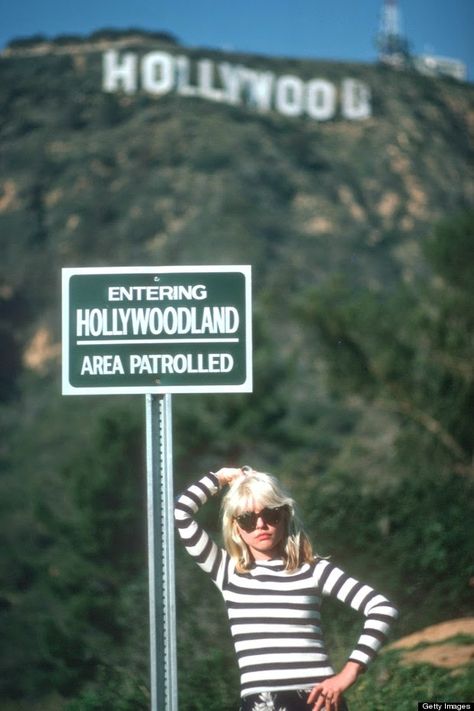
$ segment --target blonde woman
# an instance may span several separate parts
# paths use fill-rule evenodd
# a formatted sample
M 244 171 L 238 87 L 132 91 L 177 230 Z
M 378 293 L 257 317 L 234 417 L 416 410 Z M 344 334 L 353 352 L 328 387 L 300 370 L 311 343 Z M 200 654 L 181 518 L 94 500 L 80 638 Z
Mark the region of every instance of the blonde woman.
M 309 539 L 296 523 L 294 502 L 273 476 L 244 467 L 234 468 L 224 467 L 193 484 L 176 500 L 175 519 L 179 534 L 190 554 L 204 571 L 209 574 L 224 597 L 240 671 L 241 689 L 241 711 L 348 711 L 342 694 L 354 684 L 378 651 L 397 612 L 388 599 L 368 586 L 354 579 L 328 560 L 315 557 Z M 365 618 L 363 629 L 344 667 L 336 674 L 330 663 L 321 632 L 320 613 L 321 598 L 329 594 L 362 614 Z M 194 518 L 200 507 L 227 485 L 228 489 L 222 501 L 222 527 L 225 550 L 217 546 Z

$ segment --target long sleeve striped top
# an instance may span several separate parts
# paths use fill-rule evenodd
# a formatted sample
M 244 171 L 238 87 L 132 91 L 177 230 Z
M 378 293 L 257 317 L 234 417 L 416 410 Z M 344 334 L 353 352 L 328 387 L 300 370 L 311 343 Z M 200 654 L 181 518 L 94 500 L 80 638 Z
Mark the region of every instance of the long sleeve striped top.
M 373 658 L 384 641 L 390 625 L 397 615 L 397 611 L 388 599 L 369 586 L 349 576 L 341 569 L 327 560 L 317 559 L 312 563 L 306 563 L 294 572 L 287 572 L 281 559 L 255 562 L 247 573 L 237 572 L 233 561 L 226 551 L 216 545 L 194 517 L 199 509 L 220 488 L 217 478 L 211 473 L 190 486 L 177 499 L 175 510 L 176 526 L 188 552 L 203 570 L 208 573 L 224 598 L 240 671 L 241 696 L 271 691 L 301 689 L 306 690 L 335 673 L 330 663 L 321 632 L 320 611 L 322 596 L 331 596 L 361 613 L 365 618 L 362 632 L 349 659 L 366 666 Z

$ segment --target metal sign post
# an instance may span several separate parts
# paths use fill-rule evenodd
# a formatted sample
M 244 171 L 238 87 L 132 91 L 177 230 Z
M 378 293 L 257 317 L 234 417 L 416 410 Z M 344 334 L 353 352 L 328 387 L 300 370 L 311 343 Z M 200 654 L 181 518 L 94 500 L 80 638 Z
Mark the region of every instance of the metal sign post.
M 171 410 L 171 393 L 252 392 L 251 269 L 249 265 L 220 266 L 157 267 L 66 268 L 62 270 L 62 332 L 63 336 L 62 361 L 63 395 L 146 394 L 147 507 L 149 584 L 151 705 L 151 711 L 178 711 L 177 682 Z
M 176 621 L 175 594 L 173 516 L 172 441 L 172 428 L 171 395 L 160 396 L 148 394 L 146 398 L 147 505 L 148 538 L 150 650 L 151 711 L 178 711 L 177 692 Z

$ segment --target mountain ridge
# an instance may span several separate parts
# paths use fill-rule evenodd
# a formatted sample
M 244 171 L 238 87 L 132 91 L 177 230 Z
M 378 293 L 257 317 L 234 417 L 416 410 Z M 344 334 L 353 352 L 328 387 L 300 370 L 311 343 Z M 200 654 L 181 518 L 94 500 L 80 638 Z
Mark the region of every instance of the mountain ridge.
M 118 59 L 138 71 L 135 91 L 103 91 L 103 50 L 0 57 L 0 414 L 3 436 L 0 457 L 1 542 L 0 634 L 9 653 L 0 663 L 0 708 L 98 708 L 145 709 L 149 707 L 146 627 L 146 561 L 143 406 L 140 397 L 61 397 L 61 268 L 249 264 L 253 268 L 253 394 L 179 395 L 173 402 L 174 471 L 177 489 L 204 471 L 243 462 L 279 474 L 301 504 L 305 524 L 321 555 L 333 555 L 349 571 L 399 601 L 403 634 L 469 612 L 472 557 L 465 525 L 472 519 L 472 319 L 472 217 L 454 219 L 473 205 L 473 161 L 474 93 L 471 85 L 382 66 L 236 55 L 145 40 L 140 47 L 126 40 Z M 179 548 L 176 559 L 181 704 L 183 708 L 233 709 L 238 703 L 231 646 L 214 597 Z M 350 699 L 351 708 L 378 710 L 388 703 L 395 708 L 429 697 L 432 677 L 446 699 L 467 697 L 467 672 L 454 680 L 442 672 L 396 669 L 388 653 L 378 672 L 366 675 Z M 334 98 L 348 76 L 370 87 L 371 116 L 350 121 L 338 111 L 330 120 L 283 114 L 264 102 L 251 105 L 241 86 L 280 88 L 279 107 L 296 111 L 309 88 Z M 328 635 L 337 658 L 343 659 L 354 621 L 338 614 L 328 616 Z M 225 102 L 213 78 L 231 62 Z M 206 527 L 217 537 L 215 500 L 204 513 Z M 153 70 L 177 68 L 190 73 L 188 82 Z M 144 57 L 154 54 L 146 66 L 149 92 L 141 86 Z M 441 218 L 450 224 L 433 243 L 433 235 Z
M 6 257 L 1 275 L 3 294 L 18 294 L 26 273 L 18 274 L 18 244 L 23 241 L 23 258 L 50 252 L 49 266 L 107 263 L 112 253 L 116 264 L 159 261 L 197 263 L 211 259 L 238 263 L 253 254 L 255 268 L 266 272 L 265 260 L 277 258 L 284 272 L 292 264 L 292 281 L 305 284 L 339 270 L 378 289 L 399 278 L 410 279 L 417 270 L 420 241 L 436 219 L 472 203 L 472 87 L 444 79 L 434 79 L 377 66 L 259 57 L 254 69 L 299 75 L 305 81 L 316 75 L 339 87 L 347 73 L 370 86 L 372 115 L 360 121 L 346 121 L 339 115 L 332 121 L 313 121 L 306 116 L 292 117 L 170 92 L 156 98 L 139 89 L 132 95 L 122 91 L 103 92 L 102 46 L 90 54 L 78 45 L 78 55 L 46 54 L 26 64 L 14 56 L 0 60 L 3 79 L 0 99 L 4 117 L 0 140 L 3 150 L 0 218 L 6 226 Z M 176 47 L 145 37 L 139 51 L 154 48 L 166 56 L 212 57 L 228 62 L 233 55 Z M 136 48 L 135 40 L 120 38 L 128 52 Z M 220 230 L 231 237 L 223 242 L 216 233 Z M 196 240 L 196 230 L 207 237 Z

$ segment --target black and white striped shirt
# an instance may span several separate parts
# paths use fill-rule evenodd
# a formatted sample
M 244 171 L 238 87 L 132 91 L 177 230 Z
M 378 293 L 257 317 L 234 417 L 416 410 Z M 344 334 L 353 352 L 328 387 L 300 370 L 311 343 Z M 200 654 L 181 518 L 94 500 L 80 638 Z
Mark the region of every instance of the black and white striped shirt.
M 208 573 L 224 597 L 240 671 L 242 696 L 269 691 L 300 689 L 310 689 L 317 683 L 335 673 L 328 658 L 321 632 L 320 611 L 322 596 L 328 595 L 336 598 L 365 616 L 363 630 L 349 659 L 364 665 L 369 663 L 384 641 L 390 625 L 397 615 L 396 609 L 385 597 L 366 585 L 349 576 L 331 562 L 319 559 L 303 565 L 292 573 L 287 572 L 281 559 L 265 561 L 257 560 L 246 574 L 235 571 L 235 564 L 226 551 L 217 546 L 194 518 L 195 513 L 219 488 L 219 482 L 212 473 L 190 486 L 176 501 L 175 518 L 179 534 L 190 554 L 204 571 Z

